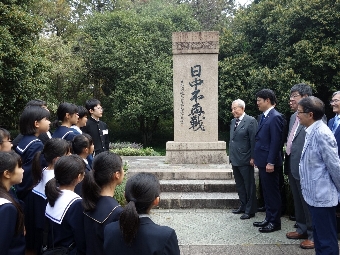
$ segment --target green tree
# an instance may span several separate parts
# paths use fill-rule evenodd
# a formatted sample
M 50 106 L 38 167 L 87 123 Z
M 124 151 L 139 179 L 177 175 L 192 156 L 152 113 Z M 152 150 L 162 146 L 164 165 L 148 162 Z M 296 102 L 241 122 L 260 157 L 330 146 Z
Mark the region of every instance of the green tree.
M 9 1 L 0 1 L 0 106 L 2 110 L 0 114 L 1 125 L 9 129 L 13 129 L 17 125 L 18 119 L 18 115 L 22 110 L 25 104 L 30 100 L 34 98 L 43 98 L 47 91 L 48 78 L 46 75 L 46 63 L 43 52 L 37 46 L 38 36 L 43 26 L 43 22 L 39 17 L 32 15 L 27 7 L 30 1 Z
M 274 90 L 278 97 L 278 107 L 281 112 L 289 113 L 288 102 L 289 89 L 296 83 L 305 82 L 313 86 L 318 97 L 327 102 L 332 92 L 339 86 L 340 64 L 340 45 L 339 41 L 340 33 L 340 2 L 333 0 L 311 0 L 307 2 L 295 0 L 262 0 L 238 11 L 230 26 L 226 28 L 221 37 L 220 62 L 220 117 L 227 123 L 230 118 L 222 111 L 231 104 L 232 99 L 241 98 L 249 104 L 248 111 L 254 115 L 258 114 L 254 96 L 257 91 L 263 88 L 269 88 Z
M 176 5 L 164 3 L 160 1 L 151 1 L 147 3 L 136 5 L 135 9 L 125 10 L 95 15 L 90 19 L 85 28 L 88 37 L 84 37 L 82 43 L 83 56 L 86 62 L 94 89 L 95 96 L 103 101 L 105 108 L 109 109 L 104 118 L 109 119 L 119 119 L 125 124 L 132 123 L 142 132 L 144 144 L 149 144 L 152 140 L 152 134 L 157 129 L 160 118 L 173 117 L 172 72 L 172 63 L 171 40 L 172 32 L 199 29 L 199 25 L 191 16 L 190 9 L 185 5 Z

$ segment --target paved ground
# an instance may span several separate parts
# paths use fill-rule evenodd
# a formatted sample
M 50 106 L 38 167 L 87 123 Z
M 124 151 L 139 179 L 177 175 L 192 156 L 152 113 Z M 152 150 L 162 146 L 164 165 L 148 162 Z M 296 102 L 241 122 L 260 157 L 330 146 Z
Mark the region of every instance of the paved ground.
M 262 221 L 264 218 L 264 213 L 257 213 L 255 218 L 248 220 L 239 220 L 240 215 L 232 214 L 230 209 L 187 209 L 189 210 L 179 209 L 175 210 L 153 209 L 151 217 L 156 223 L 174 228 L 177 234 L 182 255 L 217 254 L 266 254 L 270 255 L 283 254 L 314 254 L 314 250 L 304 250 L 299 247 L 299 240 L 291 240 L 286 238 L 285 233 L 294 230 L 293 226 L 294 222 L 285 217 L 281 217 L 282 225 L 282 230 L 271 233 L 265 234 L 259 232 L 257 228 L 252 226 L 253 221 Z
M 230 209 L 154 209 L 151 212 L 151 217 L 156 223 L 174 228 L 177 234 L 182 255 L 220 255 L 224 254 L 231 255 L 237 254 L 252 255 L 258 254 L 265 255 L 294 254 L 315 254 L 314 250 L 304 250 L 299 247 L 300 240 L 291 240 L 286 238 L 285 234 L 290 231 L 294 231 L 293 224 L 295 223 L 286 217 L 281 217 L 282 225 L 282 230 L 267 234 L 260 233 L 252 224 L 255 221 L 262 221 L 264 218 L 264 213 L 257 213 L 255 218 L 248 220 L 239 220 L 240 215 L 232 214 Z M 211 169 L 225 169 L 231 166 L 227 164 L 185 165 L 175 165 L 167 164 L 164 157 L 123 157 L 123 160 L 128 160 L 131 171 L 153 171 L 153 169 L 162 170 L 170 169 L 175 172 L 189 168 L 202 170 L 206 168 Z

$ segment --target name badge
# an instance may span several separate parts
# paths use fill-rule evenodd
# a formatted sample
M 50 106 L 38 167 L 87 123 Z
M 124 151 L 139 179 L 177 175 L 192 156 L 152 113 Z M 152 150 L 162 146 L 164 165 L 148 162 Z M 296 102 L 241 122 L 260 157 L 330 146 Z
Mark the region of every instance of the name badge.
M 103 131 L 103 135 L 107 135 L 108 133 L 108 129 L 104 130 Z

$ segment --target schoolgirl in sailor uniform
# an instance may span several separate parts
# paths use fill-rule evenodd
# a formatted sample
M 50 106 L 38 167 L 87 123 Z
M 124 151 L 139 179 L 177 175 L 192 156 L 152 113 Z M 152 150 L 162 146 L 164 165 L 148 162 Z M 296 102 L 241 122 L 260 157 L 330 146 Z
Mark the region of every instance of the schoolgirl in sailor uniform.
M 84 161 L 86 165 L 86 167 L 85 176 L 91 172 L 92 168 L 89 164 L 87 157 L 93 153 L 94 149 L 92 138 L 90 135 L 83 133 L 85 134 L 80 134 L 75 136 L 72 142 L 72 147 L 73 153 L 80 156 Z M 82 186 L 83 182 L 82 180 L 75 188 L 75 193 L 76 193 L 80 196 L 82 196 Z
M 16 185 L 16 193 L 19 199 L 24 201 L 26 196 L 30 193 L 33 183 L 31 168 L 32 168 L 32 162 L 35 154 L 43 149 L 43 144 L 38 137 L 41 133 L 46 133 L 49 129 L 50 123 L 49 119 L 50 113 L 45 109 L 38 106 L 30 106 L 25 108 L 20 117 L 19 125 L 21 134 L 23 134 L 23 137 L 15 149 L 15 152 L 21 156 L 22 162 L 22 166 L 24 170 L 24 175 L 22 183 Z
M 93 169 L 91 173 L 85 175 L 82 188 L 84 212 L 84 223 L 86 243 L 86 255 L 100 255 L 104 254 L 103 248 L 104 240 L 104 229 L 107 224 L 119 220 L 120 215 L 123 210 L 117 201 L 113 197 L 116 186 L 122 183 L 124 177 L 124 173 L 122 159 L 117 155 L 111 152 L 106 151 L 99 154 L 94 158 Z
M 70 128 L 73 125 L 77 124 L 78 118 L 79 118 L 78 113 L 78 108 L 76 105 L 69 103 L 64 102 L 60 104 L 57 110 L 57 123 L 54 124 L 58 127 L 57 128 L 54 133 L 53 132 L 52 138 L 60 138 L 64 139 L 71 142 L 76 135 L 73 130 L 75 130 Z M 58 123 L 61 122 L 61 124 Z
M 0 253 L 4 255 L 25 255 L 24 216 L 21 206 L 9 193 L 9 191 L 12 185 L 20 183 L 22 180 L 24 171 L 21 166 L 21 157 L 12 151 L 10 152 L 0 152 L 0 218 L 2 219 L 0 231 Z
M 141 255 L 179 255 L 180 253 L 176 234 L 173 229 L 166 226 L 160 226 L 156 224 L 149 218 L 148 214 L 152 207 L 159 204 L 160 185 L 156 176 L 150 173 L 145 173 L 141 172 L 129 178 L 126 184 L 125 192 L 125 196 L 128 203 L 124 208 L 119 220 L 119 222 L 114 222 L 107 225 L 104 232 L 104 254 L 109 255 L 113 254 L 118 255 L 132 255 L 136 254 Z
M 57 247 L 64 247 L 69 248 L 71 254 L 86 254 L 86 247 L 84 231 L 82 201 L 81 197 L 74 192 L 75 186 L 83 179 L 85 170 L 85 162 L 77 155 L 61 156 L 57 161 L 54 168 L 55 177 L 48 181 L 45 188 L 45 192 L 48 202 L 45 213 L 49 225 L 48 244 L 48 248 Z
M 43 235 L 45 220 L 45 211 L 47 203 L 47 199 L 45 193 L 45 186 L 48 181 L 54 177 L 54 165 L 57 159 L 62 156 L 69 154 L 70 152 L 69 144 L 66 140 L 59 138 L 52 138 L 45 143 L 43 151 L 36 154 L 34 158 L 32 167 L 33 181 L 33 187 L 32 192 L 31 199 L 33 203 L 26 205 L 29 206 L 28 210 L 28 215 L 25 217 L 29 219 L 29 222 L 26 222 L 26 226 L 30 225 L 29 228 L 35 230 L 27 233 L 32 236 L 25 238 L 31 242 L 29 246 L 33 250 L 35 254 L 40 254 L 42 249 L 43 241 Z M 41 154 L 43 154 L 49 166 L 42 168 L 39 159 Z

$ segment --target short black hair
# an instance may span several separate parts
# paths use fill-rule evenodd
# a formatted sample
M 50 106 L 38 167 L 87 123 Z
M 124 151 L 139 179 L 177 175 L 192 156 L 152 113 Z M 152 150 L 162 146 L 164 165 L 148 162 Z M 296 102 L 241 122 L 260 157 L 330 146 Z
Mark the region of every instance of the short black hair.
M 2 144 L 4 138 L 6 138 L 10 139 L 10 135 L 9 131 L 3 128 L 0 128 L 0 144 Z
M 64 121 L 64 119 L 67 113 L 69 113 L 71 115 L 77 113 L 78 113 L 78 108 L 75 104 L 64 102 L 58 106 L 57 113 L 57 117 L 59 121 Z
M 291 88 L 290 93 L 292 94 L 293 92 L 297 92 L 301 95 L 300 96 L 308 95 L 306 96 L 312 96 L 313 93 L 311 87 L 308 85 L 304 83 L 298 83 L 300 84 L 296 84 Z
M 45 101 L 38 99 L 32 99 L 34 100 L 29 100 L 31 101 L 27 102 L 26 107 L 31 106 L 37 106 L 41 107 L 43 106 L 47 107 L 47 105 L 46 101 Z
M 20 117 L 19 123 L 20 133 L 23 135 L 34 135 L 36 132 L 35 121 L 40 121 L 44 118 L 49 119 L 50 115 L 49 111 L 39 106 L 30 106 L 25 108 Z
M 99 100 L 95 99 L 89 99 L 88 101 L 87 99 L 85 106 L 88 111 L 93 110 L 94 110 L 94 106 L 95 108 L 97 105 L 101 105 L 101 102 Z
M 298 104 L 299 105 L 303 108 L 303 111 L 307 113 L 312 112 L 313 114 L 313 118 L 315 121 L 320 120 L 323 118 L 325 112 L 324 105 L 324 104 L 319 98 L 312 96 L 308 97 L 306 97 L 300 100 Z
M 88 115 L 88 110 L 83 106 L 78 106 L 78 113 L 79 119 L 80 119 Z
M 275 94 L 272 90 L 268 89 L 263 89 L 259 91 L 256 94 L 256 98 L 260 98 L 265 99 L 263 100 L 269 99 L 271 103 L 271 105 L 275 105 L 277 102 L 277 100 Z
M 89 135 L 85 133 L 77 135 L 73 138 L 72 145 L 72 149 L 73 153 L 79 155 L 82 153 L 83 149 L 90 148 L 90 147 L 93 143 L 92 137 Z

